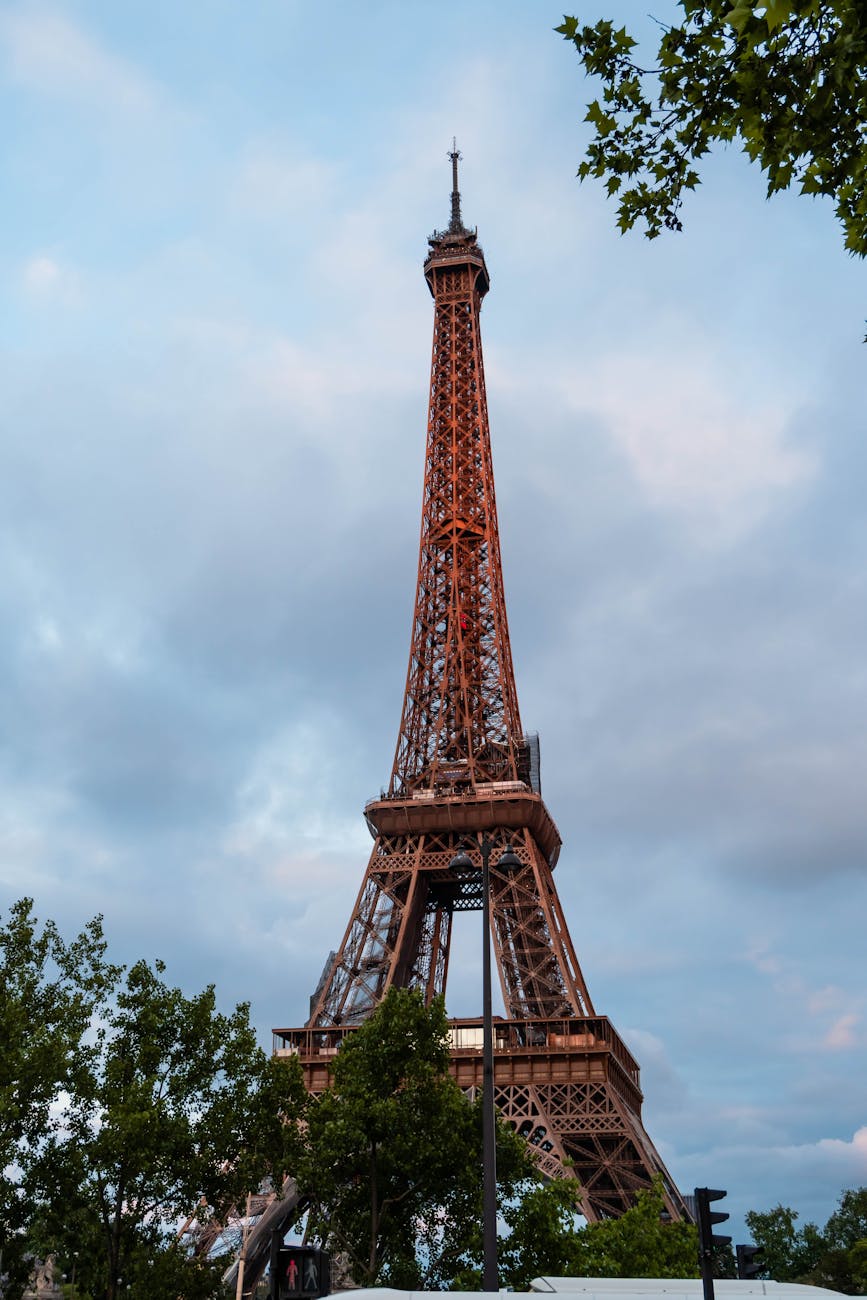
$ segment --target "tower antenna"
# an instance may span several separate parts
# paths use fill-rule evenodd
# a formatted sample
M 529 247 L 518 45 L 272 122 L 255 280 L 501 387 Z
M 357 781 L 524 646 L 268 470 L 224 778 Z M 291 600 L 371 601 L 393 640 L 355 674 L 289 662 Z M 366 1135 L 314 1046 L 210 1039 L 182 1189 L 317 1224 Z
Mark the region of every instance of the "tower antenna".
M 449 233 L 459 233 L 464 229 L 461 214 L 458 175 L 458 163 L 462 156 L 457 148 L 456 140 L 453 136 L 452 150 L 448 154 L 452 164 L 451 218 L 449 228 Z

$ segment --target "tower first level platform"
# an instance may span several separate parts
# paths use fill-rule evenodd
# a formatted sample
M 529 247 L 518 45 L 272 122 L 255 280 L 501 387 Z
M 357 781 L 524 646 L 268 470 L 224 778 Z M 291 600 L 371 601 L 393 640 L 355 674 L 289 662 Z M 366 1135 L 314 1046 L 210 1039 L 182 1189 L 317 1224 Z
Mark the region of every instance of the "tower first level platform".
M 648 1173 L 661 1175 L 668 1211 L 675 1218 L 689 1218 L 687 1208 L 642 1127 L 638 1064 L 607 1017 L 572 1017 L 513 1021 L 494 1017 L 494 1070 L 495 1102 L 501 1116 L 530 1144 L 541 1175 L 548 1177 L 574 1176 L 582 1190 L 582 1211 L 590 1221 L 618 1215 L 633 1202 L 636 1191 L 648 1184 Z M 274 1030 L 274 1050 L 278 1056 L 298 1055 L 308 1091 L 317 1095 L 328 1087 L 330 1065 L 352 1028 L 307 1028 Z M 482 1088 L 482 1019 L 450 1020 L 450 1073 L 469 1096 Z

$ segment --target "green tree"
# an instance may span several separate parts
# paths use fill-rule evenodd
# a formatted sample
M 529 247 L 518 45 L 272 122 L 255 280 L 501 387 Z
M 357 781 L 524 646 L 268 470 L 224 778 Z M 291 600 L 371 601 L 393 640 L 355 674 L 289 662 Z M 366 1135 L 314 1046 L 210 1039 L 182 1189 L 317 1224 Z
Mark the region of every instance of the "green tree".
M 851 1275 L 854 1285 L 854 1294 L 867 1294 L 867 1236 L 854 1243 L 848 1252 L 848 1256 Z
M 867 1289 L 867 1187 L 843 1191 L 837 1208 L 828 1219 L 822 1234 L 824 1248 L 817 1259 L 799 1280 L 849 1294 L 864 1294 Z
M 269 1057 L 257 1046 L 245 1003 L 228 1016 L 216 1011 L 213 985 L 191 998 L 163 981 L 164 964 L 140 961 L 128 971 L 101 1012 L 92 1052 L 78 1070 L 61 1131 L 50 1140 L 27 1176 L 30 1196 L 42 1206 L 42 1233 L 68 1257 L 77 1249 L 80 1284 L 95 1297 L 116 1300 L 121 1277 L 144 1300 L 173 1295 L 194 1298 L 212 1295 L 216 1270 L 204 1264 L 190 1267 L 173 1241 L 174 1224 L 198 1205 L 202 1216 L 222 1215 L 268 1174 L 277 1180 L 298 1158 L 298 1122 L 307 1103 L 298 1063 Z
M 312 1201 L 308 1233 L 349 1256 L 354 1280 L 361 1285 L 385 1284 L 411 1288 L 449 1285 L 457 1276 L 471 1284 L 480 1260 L 481 1140 L 480 1106 L 469 1105 L 449 1073 L 448 1028 L 442 998 L 427 1008 L 419 991 L 392 989 L 372 1016 L 344 1042 L 334 1062 L 330 1089 L 309 1106 L 306 1154 L 298 1172 L 299 1185 Z M 533 1165 L 524 1143 L 501 1124 L 497 1137 L 499 1195 L 506 1199 L 533 1178 Z
M 829 1218 L 825 1226 L 824 1235 L 830 1247 L 848 1250 L 867 1239 L 867 1187 L 843 1191 L 839 1200 L 838 1207 Z
M 663 1219 L 664 1199 L 661 1183 L 658 1179 L 652 1188 L 638 1191 L 635 1205 L 618 1218 L 599 1221 L 586 1226 L 580 1235 L 579 1273 L 585 1276 L 685 1278 L 698 1276 L 698 1238 L 695 1226 L 684 1222 L 669 1222 Z
M 602 80 L 602 95 L 590 103 L 586 116 L 595 133 L 577 174 L 601 178 L 618 204 L 618 226 L 624 231 L 641 222 L 651 239 L 664 228 L 680 230 L 683 195 L 699 183 L 698 162 L 717 143 L 737 143 L 766 173 L 768 195 L 797 185 L 801 193 L 831 197 L 843 227 L 846 249 L 862 257 L 867 251 L 867 15 L 864 0 L 679 0 L 681 21 L 662 28 L 651 67 L 635 58 L 636 40 L 607 19 L 585 27 L 569 16 L 557 30 L 575 46 L 587 73 Z
M 545 1183 L 534 1181 L 519 1198 L 502 1207 L 501 1216 L 510 1232 L 499 1243 L 500 1284 L 517 1291 L 527 1290 L 532 1279 L 542 1276 L 570 1276 L 579 1274 L 581 1255 L 580 1244 L 581 1234 L 576 1228 L 576 1216 L 580 1211 L 580 1187 L 575 1180 L 558 1179 Z
M 779 1205 L 765 1212 L 750 1211 L 744 1217 L 755 1244 L 764 1250 L 764 1272 L 770 1279 L 780 1282 L 798 1281 L 814 1267 L 827 1247 L 824 1238 L 815 1224 L 807 1223 L 801 1228 L 796 1226 L 799 1214 L 791 1208 Z
M 511 1232 L 501 1245 L 501 1279 L 514 1290 L 526 1290 L 534 1276 L 549 1276 L 690 1278 L 698 1276 L 698 1234 L 693 1224 L 669 1221 L 664 1217 L 665 1203 L 660 1179 L 650 1188 L 639 1191 L 634 1206 L 619 1217 L 576 1227 L 576 1209 L 580 1209 L 580 1189 L 574 1181 L 556 1180 L 546 1185 L 537 1184 L 501 1212 Z
M 410 1289 L 480 1289 L 482 1248 L 481 1209 L 481 1105 L 468 1103 L 449 1073 L 448 1025 L 441 998 L 427 1008 L 419 991 L 392 990 L 369 1020 L 345 1040 L 334 1062 L 331 1088 L 309 1107 L 306 1151 L 298 1177 L 299 1187 L 313 1201 L 307 1233 L 349 1256 L 354 1280 L 362 1286 L 387 1285 Z M 577 1228 L 581 1189 L 574 1180 L 558 1179 L 542 1184 L 530 1147 L 507 1125 L 497 1122 L 497 1172 L 499 1216 L 508 1230 L 498 1245 L 501 1283 L 520 1291 L 537 1275 L 582 1275 L 689 1277 L 697 1275 L 697 1236 L 693 1225 L 663 1222 L 664 1199 L 660 1183 L 638 1194 L 635 1207 L 620 1218 Z
M 10 1289 L 23 1286 L 28 1270 L 23 1258 L 33 1208 L 23 1188 L 24 1173 L 57 1126 L 57 1103 L 62 1091 L 74 1091 L 86 1053 L 82 1043 L 93 1013 L 118 972 L 105 961 L 105 944 L 99 918 L 93 920 L 74 941 L 65 944 L 51 920 L 41 925 L 34 913 L 31 898 L 14 903 L 0 926 L 0 1178 L 0 1250 Z

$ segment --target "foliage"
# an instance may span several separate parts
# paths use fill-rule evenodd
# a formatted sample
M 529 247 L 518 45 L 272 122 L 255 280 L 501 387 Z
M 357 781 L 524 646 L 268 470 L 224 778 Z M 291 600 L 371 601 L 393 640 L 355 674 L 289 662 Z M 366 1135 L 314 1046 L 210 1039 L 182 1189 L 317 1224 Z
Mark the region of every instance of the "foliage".
M 797 1212 L 781 1205 L 767 1212 L 749 1212 L 745 1220 L 754 1240 L 765 1252 L 765 1274 L 776 1281 L 806 1283 L 850 1294 L 863 1294 L 867 1289 L 867 1187 L 843 1191 L 836 1211 L 830 1216 L 823 1230 L 811 1223 L 796 1228 Z
M 80 1243 L 82 1283 L 94 1293 L 115 1300 L 119 1278 L 135 1279 L 138 1295 L 207 1295 L 214 1288 L 211 1269 L 189 1269 L 181 1278 L 179 1253 L 169 1245 L 174 1224 L 196 1206 L 221 1216 L 268 1173 L 279 1177 L 293 1159 L 297 1127 L 281 1118 L 295 1119 L 303 1107 L 303 1086 L 297 1064 L 269 1057 L 257 1046 L 245 1003 L 228 1016 L 216 1012 L 213 985 L 189 999 L 163 981 L 164 964 L 139 962 L 126 973 L 98 1027 L 94 1052 L 80 1073 L 64 1119 L 64 1131 L 50 1142 L 41 1161 L 31 1172 L 31 1188 L 48 1208 L 46 1226 L 56 1241 Z
M 528 1290 L 530 1281 L 537 1277 L 578 1275 L 580 1271 L 579 1233 L 575 1225 L 575 1215 L 580 1212 L 580 1188 L 574 1180 L 558 1179 L 544 1184 L 537 1182 L 527 1188 L 520 1199 L 504 1206 L 501 1213 L 510 1234 L 499 1242 L 500 1285 L 516 1291 Z
M 371 1018 L 346 1039 L 334 1063 L 331 1088 L 308 1110 L 308 1146 L 298 1185 L 314 1200 L 307 1232 L 349 1256 L 354 1280 L 362 1286 L 387 1285 L 409 1289 L 480 1289 L 482 1246 L 481 1211 L 481 1106 L 468 1104 L 449 1074 L 448 1027 L 441 999 L 427 1008 L 419 991 L 392 990 Z M 693 1225 L 663 1222 L 664 1197 L 660 1183 L 638 1195 L 636 1206 L 619 1219 L 576 1228 L 581 1188 L 566 1178 L 541 1184 L 530 1149 L 507 1125 L 497 1124 L 497 1172 L 499 1216 L 509 1232 L 499 1242 L 500 1284 L 521 1291 L 537 1275 L 696 1276 L 697 1240 Z
M 661 1179 L 656 1179 L 652 1187 L 638 1192 L 635 1205 L 620 1217 L 575 1227 L 575 1214 L 581 1191 L 573 1181 L 556 1180 L 544 1186 L 537 1184 L 525 1193 L 520 1202 L 506 1207 L 502 1214 L 511 1233 L 501 1245 L 501 1273 L 504 1283 L 516 1290 L 526 1290 L 533 1277 L 545 1276 L 692 1278 L 697 1276 L 698 1240 L 693 1224 L 672 1222 L 663 1217 L 665 1208 Z
M 469 1106 L 449 1072 L 448 1028 L 442 998 L 427 1008 L 419 991 L 392 989 L 372 1016 L 344 1042 L 334 1063 L 331 1088 L 309 1106 L 308 1148 L 298 1174 L 299 1187 L 313 1200 L 308 1232 L 348 1255 L 354 1280 L 364 1287 L 378 1283 L 407 1288 L 442 1285 L 462 1270 L 472 1269 L 480 1254 L 480 1107 Z M 508 1129 L 498 1134 L 498 1173 L 501 1192 L 507 1195 L 533 1172 L 526 1150 Z
M 837 1209 L 829 1218 L 821 1235 L 824 1247 L 813 1265 L 801 1280 L 849 1294 L 861 1295 L 867 1292 L 867 1187 L 843 1191 Z
M 867 1239 L 867 1187 L 843 1191 L 840 1198 L 837 1210 L 831 1215 L 826 1224 L 823 1235 L 831 1248 L 848 1250 Z
M 798 1213 L 790 1208 L 779 1205 L 766 1212 L 749 1211 L 746 1215 L 745 1220 L 754 1241 L 764 1252 L 764 1271 L 772 1279 L 781 1282 L 790 1282 L 799 1279 L 813 1268 L 824 1248 L 824 1241 L 816 1225 L 808 1222 L 803 1228 L 797 1228 Z
M 482 1226 L 482 1108 L 479 1096 L 472 1106 L 465 1105 L 471 1116 L 470 1135 L 471 1143 L 462 1165 L 453 1170 L 451 1190 L 436 1219 L 425 1225 L 419 1241 L 425 1288 L 482 1290 L 483 1231 Z M 527 1211 L 530 1199 L 540 1188 L 534 1159 L 525 1142 L 507 1125 L 497 1119 L 496 1152 L 498 1219 L 503 1220 L 516 1208 L 518 1214 Z M 555 1252 L 559 1225 L 555 1223 L 549 1227 L 550 1251 Z M 569 1196 L 574 1199 L 576 1186 L 571 1182 Z
M 200 1218 L 222 1213 L 269 1174 L 279 1179 L 296 1161 L 306 1096 L 298 1063 L 269 1057 L 257 1046 L 245 1004 L 228 1016 L 217 1012 L 213 985 L 191 999 L 163 981 L 163 963 L 138 962 L 128 972 L 107 962 L 99 920 L 93 921 L 73 943 L 65 945 L 51 921 L 40 928 L 28 899 L 20 901 L 0 929 L 0 1029 L 5 1047 L 0 1057 L 0 1239 L 8 1296 L 20 1295 L 27 1274 L 24 1251 L 43 1256 L 56 1251 L 60 1269 L 70 1275 L 74 1265 L 79 1294 L 114 1300 L 122 1277 L 141 1300 L 160 1300 L 168 1294 L 193 1300 L 213 1294 L 218 1267 L 188 1261 L 173 1239 L 177 1221 L 198 1206 Z
M 624 231 L 642 222 L 650 239 L 664 228 L 681 230 L 680 212 L 685 192 L 700 183 L 696 165 L 715 143 L 736 143 L 766 172 L 768 195 L 796 185 L 802 194 L 830 196 L 844 230 L 846 249 L 862 257 L 867 251 L 867 15 L 864 0 L 680 0 L 681 22 L 662 28 L 652 70 L 639 65 L 633 55 L 637 42 L 607 19 L 588 27 L 568 16 L 557 30 L 575 45 L 587 73 L 602 78 L 602 97 L 590 103 L 586 116 L 595 133 L 577 174 L 605 179 L 609 196 L 618 196 L 618 226 Z
M 0 1094 L 0 1249 L 10 1286 L 24 1284 L 28 1271 L 24 1256 L 29 1207 L 22 1188 L 21 1173 L 56 1128 L 57 1116 L 52 1110 L 62 1091 L 74 1091 L 83 1059 L 83 1039 L 94 1009 L 118 972 L 106 962 L 100 918 L 94 919 L 74 941 L 65 944 L 51 920 L 41 925 L 34 913 L 32 900 L 25 898 L 13 904 L 0 930 Z
M 682 1222 L 668 1222 L 663 1219 L 664 1200 L 661 1182 L 657 1179 L 652 1188 L 638 1192 L 635 1205 L 618 1219 L 610 1219 L 588 1224 L 581 1234 L 580 1274 L 586 1276 L 685 1278 L 697 1276 L 698 1241 L 695 1226 Z

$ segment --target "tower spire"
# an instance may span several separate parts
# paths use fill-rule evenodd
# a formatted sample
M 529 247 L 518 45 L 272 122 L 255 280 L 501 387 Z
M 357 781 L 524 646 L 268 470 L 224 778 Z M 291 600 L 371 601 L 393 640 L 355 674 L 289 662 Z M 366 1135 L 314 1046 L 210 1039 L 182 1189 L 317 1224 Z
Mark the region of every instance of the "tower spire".
M 457 148 L 456 140 L 453 136 L 452 150 L 447 154 L 451 161 L 452 169 L 451 216 L 449 227 L 449 233 L 461 233 L 464 229 L 461 215 L 459 186 L 458 179 L 458 163 L 462 156 Z

